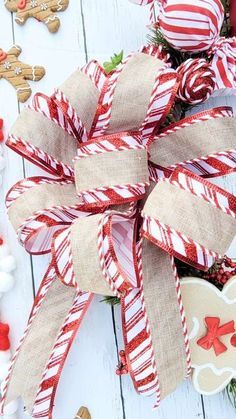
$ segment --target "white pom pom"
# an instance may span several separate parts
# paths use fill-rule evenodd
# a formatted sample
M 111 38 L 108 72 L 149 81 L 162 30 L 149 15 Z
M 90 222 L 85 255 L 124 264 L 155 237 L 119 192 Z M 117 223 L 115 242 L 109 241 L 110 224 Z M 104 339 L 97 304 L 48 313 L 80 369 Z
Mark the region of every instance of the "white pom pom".
M 4 415 L 11 415 L 17 411 L 18 407 L 18 401 L 16 400 L 14 400 L 12 401 L 6 405 L 5 404 L 4 411 Z
M 0 260 L 5 257 L 9 255 L 10 251 L 10 250 L 7 244 L 4 244 L 0 245 Z
M 14 277 L 10 274 L 6 272 L 0 272 L 0 292 L 7 292 L 12 289 L 13 286 L 15 281 L 14 282 Z
M 16 269 L 16 262 L 15 258 L 11 255 L 9 255 L 7 256 L 1 260 L 0 261 L 0 271 L 9 272 L 14 271 L 12 270 Z
M 1 365 L 2 365 L 9 362 L 11 359 L 11 351 L 9 350 L 5 351 L 0 351 L 0 367 L 1 369 Z
M 0 171 L 4 169 L 6 164 L 5 160 L 1 155 L 0 157 Z
M 10 365 L 11 365 L 9 361 L 8 363 L 6 363 L 2 365 L 0 365 L 0 379 L 1 381 L 5 379 L 7 377 L 9 370 Z

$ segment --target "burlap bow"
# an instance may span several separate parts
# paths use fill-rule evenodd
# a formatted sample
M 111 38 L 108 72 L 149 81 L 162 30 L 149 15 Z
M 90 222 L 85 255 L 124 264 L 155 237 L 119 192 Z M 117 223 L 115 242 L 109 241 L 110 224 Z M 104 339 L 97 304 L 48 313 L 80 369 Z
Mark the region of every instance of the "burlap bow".
M 58 178 L 38 177 L 25 179 L 17 183 L 8 193 L 7 204 L 10 219 L 19 236 L 20 241 L 31 254 L 52 253 L 52 261 L 39 289 L 25 334 L 15 355 L 3 391 L 3 404 L 21 395 L 28 410 L 34 418 L 51 417 L 56 389 L 69 348 L 95 293 L 120 296 L 127 367 L 137 391 L 145 395 L 156 394 L 156 405 L 190 373 L 191 364 L 185 316 L 181 298 L 180 284 L 173 258 L 175 256 L 205 270 L 228 249 L 236 230 L 234 197 L 205 180 L 203 176 L 227 173 L 235 168 L 232 146 L 234 136 L 229 132 L 236 126 L 228 108 L 212 110 L 170 128 L 154 140 L 154 136 L 173 103 L 178 85 L 177 74 L 158 59 L 156 49 L 146 48 L 143 52 L 131 55 L 108 77 L 97 63 L 93 61 L 70 77 L 52 97 L 37 94 L 31 108 L 23 111 L 13 127 L 8 142 L 8 146 Z M 202 178 L 186 169 L 203 169 L 205 163 L 206 168 Z M 216 141 L 215 130 L 220 126 L 222 134 Z M 202 139 L 201 130 L 210 134 L 207 141 Z M 220 163 L 223 155 L 228 164 Z M 157 185 L 149 180 L 160 180 Z M 196 156 L 201 156 L 196 166 Z M 74 158 L 74 169 L 70 163 Z

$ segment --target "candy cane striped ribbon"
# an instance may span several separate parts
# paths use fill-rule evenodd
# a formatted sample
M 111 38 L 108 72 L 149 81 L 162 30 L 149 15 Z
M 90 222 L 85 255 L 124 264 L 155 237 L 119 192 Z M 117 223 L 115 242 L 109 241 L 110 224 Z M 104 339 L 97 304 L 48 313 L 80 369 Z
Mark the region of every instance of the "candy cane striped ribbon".
M 185 159 L 165 167 L 152 160 L 152 153 L 154 148 L 158 147 L 158 152 L 160 152 L 160 147 L 157 146 L 170 135 L 173 140 L 170 152 L 169 153 L 173 160 L 176 158 L 174 151 L 175 143 L 177 148 L 180 144 L 181 132 L 182 129 L 184 136 L 185 128 L 196 125 L 195 137 L 193 132 L 189 138 L 189 145 L 188 149 L 190 149 L 191 143 L 196 147 L 198 147 L 199 154 L 203 154 L 205 145 L 198 145 L 198 133 L 197 124 L 206 121 L 222 119 L 222 131 L 224 131 L 225 123 L 227 127 L 227 119 L 234 120 L 232 110 L 232 108 L 226 107 L 220 107 L 198 113 L 183 119 L 178 122 L 171 125 L 162 131 L 156 136 L 151 149 L 151 154 L 149 162 L 149 172 L 150 180 L 157 182 L 161 179 L 166 177 L 168 178 L 175 169 L 179 167 L 183 167 L 204 178 L 209 178 L 217 176 L 222 176 L 236 170 L 236 150 L 233 148 L 234 142 L 229 145 L 227 133 L 221 137 L 222 146 L 220 151 L 214 152 L 215 144 L 215 139 L 212 138 L 212 144 L 210 144 L 212 151 L 209 155 L 200 155 L 197 157 L 190 159 Z M 174 143 L 175 138 L 171 135 L 178 132 L 178 137 Z M 167 147 L 167 143 L 165 141 L 165 151 Z M 183 156 L 187 152 L 183 150 Z M 211 137 L 210 136 L 208 140 L 209 142 Z
M 15 151 L 23 157 L 27 157 L 27 159 L 35 164 L 40 168 L 53 175 L 61 176 L 70 179 L 74 179 L 74 172 L 73 168 L 59 161 L 45 152 L 41 149 L 26 141 L 21 138 L 14 135 L 9 135 L 7 142 L 8 147 Z
M 53 405 L 57 388 L 59 382 L 58 378 L 65 362 L 68 353 L 78 330 L 93 298 L 93 294 L 91 293 L 79 291 L 76 296 L 69 312 L 65 319 L 65 320 L 58 335 L 49 359 L 46 366 L 36 397 L 32 414 L 32 417 L 36 419 L 43 418 L 53 419 L 52 418 Z
M 159 407 L 161 397 L 160 394 L 160 385 L 158 377 L 157 365 L 155 360 L 149 324 L 145 306 L 145 301 L 143 291 L 142 250 L 142 238 L 137 246 L 137 256 L 139 283 L 139 287 L 129 291 L 126 295 L 121 297 L 122 321 L 123 329 L 123 333 L 126 355 L 129 361 L 129 371 L 135 387 L 138 392 L 143 395 L 149 395 L 156 394 L 156 403 Z
M 223 256 L 217 251 L 208 248 L 190 237 L 186 234 L 152 215 L 152 210 L 150 211 L 149 204 L 152 194 L 151 192 L 143 211 L 143 232 L 144 236 L 169 253 L 186 262 L 191 265 L 201 269 L 208 269 L 213 265 L 215 261 Z M 164 193 L 165 189 L 165 185 L 169 184 L 188 192 L 206 202 L 234 219 L 236 218 L 236 201 L 235 197 L 217 186 L 210 183 L 185 169 L 177 169 L 170 178 L 162 180 L 156 187 Z M 179 214 L 180 212 L 184 215 L 185 208 L 183 204 L 182 210 L 178 208 Z M 193 220 L 190 222 L 196 224 L 200 220 Z M 233 230 L 234 223 L 232 220 L 232 226 L 229 231 Z M 209 226 L 209 236 L 211 230 L 214 226 Z M 157 206 L 158 198 L 155 203 Z M 178 220 L 177 224 L 181 224 Z M 225 247 L 224 251 L 228 250 Z

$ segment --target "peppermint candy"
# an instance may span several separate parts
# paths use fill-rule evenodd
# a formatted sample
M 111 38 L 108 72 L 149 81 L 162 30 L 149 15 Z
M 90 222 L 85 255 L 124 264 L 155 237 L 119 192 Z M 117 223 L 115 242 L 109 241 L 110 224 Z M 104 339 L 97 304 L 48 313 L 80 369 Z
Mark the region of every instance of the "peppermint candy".
M 215 74 L 210 64 L 204 59 L 189 59 L 181 64 L 178 69 L 181 79 L 179 87 L 177 94 L 177 98 L 182 101 L 193 105 L 201 103 L 205 101 L 210 97 L 214 90 L 215 84 Z

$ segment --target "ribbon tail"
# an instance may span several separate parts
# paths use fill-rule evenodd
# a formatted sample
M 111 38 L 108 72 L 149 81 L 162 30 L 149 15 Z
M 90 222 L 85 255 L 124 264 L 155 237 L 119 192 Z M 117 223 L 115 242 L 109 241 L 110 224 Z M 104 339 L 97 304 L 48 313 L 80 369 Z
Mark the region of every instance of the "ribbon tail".
M 79 291 L 76 295 L 71 308 L 60 330 L 48 361 L 44 371 L 43 376 L 34 404 L 32 418 L 45 418 L 52 419 L 52 415 L 55 397 L 60 378 L 68 353 L 79 328 L 93 298 L 93 294 L 88 292 L 83 292 Z
M 31 413 L 33 409 L 35 399 L 44 369 L 54 345 L 54 343 L 63 324 L 65 317 L 72 305 L 76 295 L 76 289 L 69 287 L 65 287 L 57 278 L 53 265 L 51 263 L 44 277 L 33 306 L 27 327 L 21 340 L 18 348 L 13 358 L 8 375 L 4 383 L 2 393 L 2 403 L 1 410 L 4 414 L 4 406 L 21 395 L 27 412 Z
M 216 356 L 218 356 L 227 351 L 227 349 L 226 345 L 217 338 L 216 337 L 213 343 L 213 345 Z
M 197 344 L 203 348 L 203 349 L 208 350 L 212 347 L 212 343 L 209 340 L 208 336 L 205 336 L 201 338 L 197 341 Z

